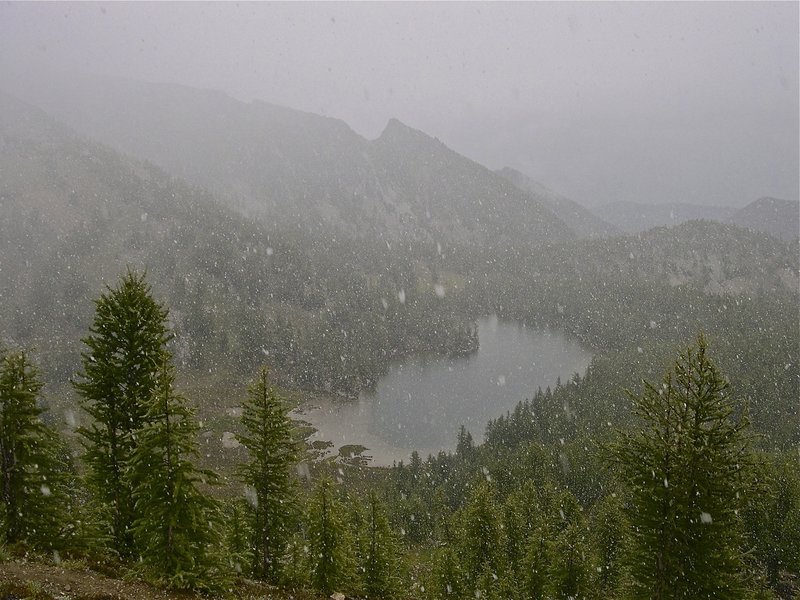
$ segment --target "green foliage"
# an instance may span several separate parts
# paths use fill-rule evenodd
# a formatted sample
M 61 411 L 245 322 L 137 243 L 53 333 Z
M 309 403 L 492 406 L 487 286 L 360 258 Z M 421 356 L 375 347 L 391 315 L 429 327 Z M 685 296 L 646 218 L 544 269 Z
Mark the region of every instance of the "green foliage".
M 748 459 L 747 419 L 734 414 L 734 407 L 727 393 L 727 383 L 707 355 L 707 341 L 700 335 L 696 346 L 682 353 L 659 387 L 646 383 L 644 395 L 634 398 L 637 413 L 642 421 L 642 430 L 626 433 L 612 452 L 631 492 L 630 520 L 633 527 L 633 549 L 630 568 L 633 574 L 633 596 L 643 598 L 742 598 L 742 576 L 741 537 L 737 513 L 744 503 L 745 469 Z
M 158 371 L 165 357 L 165 346 L 170 336 L 167 327 L 167 311 L 153 299 L 143 274 L 128 271 L 115 289 L 109 288 L 95 303 L 96 311 L 90 334 L 83 341 L 87 349 L 82 353 L 83 370 L 74 385 L 92 422 L 79 430 L 85 441 L 84 460 L 89 467 L 88 480 L 94 492 L 102 502 L 110 506 L 110 529 L 114 548 L 121 556 L 132 556 L 135 550 L 131 528 L 136 515 L 129 476 L 130 462 L 137 445 L 136 434 L 147 422 L 146 410 L 156 387 Z
M 460 531 L 461 541 L 459 549 L 459 555 L 465 569 L 472 577 L 476 577 L 486 569 L 493 573 L 501 572 L 503 568 L 502 541 L 502 531 L 492 486 L 486 481 L 480 483 L 470 496 L 468 503 L 463 510 L 460 519 Z
M 373 489 L 369 494 L 365 525 L 366 533 L 366 547 L 361 568 L 363 575 L 363 593 L 368 598 L 377 598 L 386 599 L 395 597 L 400 590 L 401 582 L 399 572 L 400 552 L 394 533 L 391 529 L 384 504 Z
M 42 410 L 37 405 L 42 386 L 37 371 L 24 350 L 0 355 L 0 511 L 0 526 L 5 542 L 11 544 L 23 542 L 40 549 L 62 549 L 69 543 L 73 525 L 70 520 L 68 512 L 71 502 L 65 485 L 69 469 L 56 433 L 41 421 Z
M 770 586 L 778 586 L 789 574 L 800 574 L 800 461 L 794 452 L 786 455 L 760 456 L 756 464 L 753 489 L 757 491 L 748 498 L 744 514 L 744 522 L 747 541 L 752 550 L 747 559 L 753 562 L 758 570 L 762 570 Z
M 550 598 L 567 600 L 571 598 L 585 598 L 593 591 L 593 562 L 590 555 L 590 547 L 588 543 L 588 530 L 584 519 L 579 511 L 571 511 L 569 517 L 565 519 L 565 526 L 559 534 L 548 544 L 549 566 L 545 588 L 547 592 L 546 597 Z
M 249 455 L 248 461 L 240 466 L 239 472 L 241 480 L 252 490 L 253 500 L 250 550 L 253 556 L 253 573 L 258 577 L 275 583 L 280 580 L 282 564 L 291 532 L 291 527 L 295 514 L 295 492 L 292 471 L 297 460 L 298 450 L 293 434 L 294 428 L 283 400 L 276 394 L 269 381 L 267 369 L 263 367 L 249 390 L 247 398 L 243 405 L 241 421 L 245 432 L 237 437 L 240 443 L 247 448 Z
M 311 584 L 316 589 L 327 594 L 347 588 L 353 566 L 351 558 L 351 543 L 343 515 L 343 510 L 335 495 L 332 480 L 323 477 L 318 483 L 312 499 L 309 521 L 310 571 Z
M 244 499 L 236 499 L 223 504 L 222 518 L 224 525 L 224 538 L 225 558 L 230 566 L 230 570 L 240 575 L 244 574 L 252 563 L 251 539 L 253 535 L 251 529 L 252 520 L 250 516 L 251 508 Z
M 630 550 L 631 527 L 624 510 L 624 506 L 619 496 L 612 492 L 599 500 L 594 506 L 591 514 L 590 531 L 590 540 L 593 552 L 597 561 L 597 576 L 595 580 L 596 590 L 599 596 L 606 598 L 617 597 L 627 582 L 627 571 L 625 560 Z
M 216 476 L 211 472 L 197 469 L 190 460 L 197 455 L 197 426 L 185 399 L 173 390 L 174 368 L 164 354 L 154 393 L 147 406 L 146 425 L 137 433 L 138 443 L 130 462 L 136 517 L 132 528 L 144 565 L 161 580 L 171 587 L 194 589 L 212 589 L 219 585 L 220 574 L 215 553 L 220 544 L 219 507 L 215 501 L 201 491 L 198 486 L 215 482 Z

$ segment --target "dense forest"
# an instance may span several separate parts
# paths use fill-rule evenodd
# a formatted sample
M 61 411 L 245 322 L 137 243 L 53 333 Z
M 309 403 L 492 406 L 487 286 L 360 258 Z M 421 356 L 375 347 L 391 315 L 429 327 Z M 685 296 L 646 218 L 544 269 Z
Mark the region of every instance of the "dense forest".
M 314 461 L 266 369 L 256 373 L 242 404 L 238 438 L 248 457 L 222 481 L 214 471 L 199 467 L 198 424 L 192 404 L 176 387 L 173 349 L 180 347 L 166 307 L 155 300 L 143 274 L 130 271 L 96 300 L 94 319 L 82 341 L 81 369 L 71 382 L 90 420 L 75 430 L 84 450 L 77 461 L 67 442 L 49 425 L 41 407 L 42 379 L 29 351 L 5 349 L 0 376 L 0 447 L 2 451 L 3 534 L 7 556 L 34 551 L 85 562 L 110 573 L 131 573 L 168 587 L 232 594 L 241 578 L 255 578 L 286 589 L 306 588 L 373 598 L 410 597 L 585 598 L 650 597 L 655 589 L 664 597 L 756 598 L 791 589 L 800 566 L 800 475 L 794 450 L 782 453 L 783 438 L 767 441 L 753 433 L 750 404 L 732 390 L 703 334 L 679 352 L 665 374 L 619 402 L 628 428 L 590 425 L 596 418 L 577 409 L 584 394 L 591 394 L 604 370 L 598 367 L 520 403 L 514 411 L 489 423 L 481 446 L 462 428 L 454 453 L 412 459 L 387 470 L 341 460 Z

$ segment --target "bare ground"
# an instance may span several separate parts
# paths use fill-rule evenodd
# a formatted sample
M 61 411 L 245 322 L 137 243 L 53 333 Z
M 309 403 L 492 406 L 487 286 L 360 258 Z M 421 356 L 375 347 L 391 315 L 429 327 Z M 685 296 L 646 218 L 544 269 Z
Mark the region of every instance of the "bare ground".
M 206 598 L 193 593 L 169 591 L 138 581 L 111 578 L 84 567 L 57 565 L 34 561 L 15 560 L 0 563 L 0 600 L 199 600 Z M 307 592 L 291 593 L 250 582 L 239 583 L 230 598 L 269 600 L 312 600 L 317 597 Z

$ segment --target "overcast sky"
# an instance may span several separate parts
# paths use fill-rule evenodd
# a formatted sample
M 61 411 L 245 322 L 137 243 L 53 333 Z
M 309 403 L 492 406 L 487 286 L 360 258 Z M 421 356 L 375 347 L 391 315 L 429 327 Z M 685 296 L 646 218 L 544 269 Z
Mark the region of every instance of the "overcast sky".
M 446 145 L 492 168 L 511 166 L 588 206 L 619 200 L 743 205 L 763 195 L 798 199 L 798 3 L 322 3 L 229 3 L 0 3 L 0 72 L 21 67 L 35 76 L 43 68 L 72 69 L 223 90 L 244 101 L 256 98 L 343 119 L 365 137 L 376 138 L 391 116 L 441 139 Z

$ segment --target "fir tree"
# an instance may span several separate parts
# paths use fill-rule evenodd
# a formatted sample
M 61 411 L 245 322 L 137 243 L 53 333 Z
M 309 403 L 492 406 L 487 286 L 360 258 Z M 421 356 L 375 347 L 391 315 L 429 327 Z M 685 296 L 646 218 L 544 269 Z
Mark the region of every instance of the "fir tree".
M 276 394 L 269 381 L 267 368 L 262 368 L 250 389 L 248 397 L 244 404 L 241 420 L 245 433 L 236 437 L 249 453 L 249 461 L 240 467 L 240 476 L 243 482 L 254 491 L 254 499 L 251 548 L 254 559 L 254 575 L 273 582 L 279 581 L 281 560 L 285 553 L 291 533 L 290 526 L 294 514 L 295 494 L 292 475 L 298 452 L 293 436 L 293 425 L 283 400 Z
M 573 518 L 562 532 L 549 545 L 548 552 L 550 556 L 546 597 L 561 600 L 581 598 L 586 598 L 591 588 L 592 580 L 591 561 L 587 539 L 587 529 L 583 519 L 578 513 L 577 518 Z
M 232 570 L 238 575 L 243 574 L 248 565 L 252 563 L 251 541 L 252 537 L 251 525 L 252 519 L 250 518 L 251 508 L 244 499 L 236 499 L 224 505 L 225 543 L 225 553 Z
M 193 589 L 208 589 L 220 584 L 214 551 L 219 545 L 219 508 L 213 500 L 198 489 L 198 485 L 216 482 L 213 472 L 197 469 L 190 460 L 197 455 L 197 428 L 193 412 L 187 405 L 185 399 L 173 390 L 174 374 L 168 356 L 164 354 L 156 389 L 146 414 L 146 424 L 139 434 L 139 442 L 130 463 L 136 516 L 132 529 L 141 552 L 141 560 L 159 579 L 171 587 Z
M 651 599 L 684 598 L 741 598 L 742 594 L 740 545 L 741 537 L 737 514 L 744 501 L 743 470 L 748 462 L 748 441 L 744 432 L 748 423 L 745 417 L 735 417 L 726 382 L 707 355 L 707 341 L 700 335 L 697 345 L 679 356 L 672 373 L 668 373 L 659 387 L 646 383 L 643 396 L 633 397 L 636 411 L 643 424 L 641 431 L 625 435 L 613 453 L 632 494 L 630 519 L 633 526 L 633 548 L 631 565 L 634 597 Z
M 504 567 L 503 554 L 504 548 L 500 517 L 495 500 L 492 486 L 487 481 L 482 481 L 475 489 L 471 495 L 467 504 L 463 510 L 461 521 L 461 531 L 460 556 L 464 566 L 464 570 L 472 577 L 471 583 L 475 583 L 476 579 L 487 568 L 491 574 L 502 572 Z
M 318 484 L 312 500 L 309 529 L 311 560 L 311 582 L 314 588 L 326 594 L 330 594 L 346 584 L 346 579 L 350 573 L 350 545 L 339 502 L 335 499 L 332 480 L 324 478 Z
M 609 494 L 600 500 L 592 509 L 591 522 L 591 539 L 594 553 L 598 562 L 597 566 L 596 589 L 603 597 L 614 598 L 626 583 L 626 570 L 624 564 L 624 560 L 628 551 L 630 524 L 627 520 L 622 502 L 616 494 Z
M 70 499 L 65 490 L 66 465 L 55 433 L 39 419 L 43 411 L 36 405 L 42 386 L 36 369 L 24 351 L 5 354 L 0 360 L 0 499 L 2 506 L 0 522 L 6 543 L 26 542 L 38 548 L 60 548 L 65 545 L 71 525 L 66 511 Z
M 86 449 L 84 459 L 89 468 L 87 479 L 98 499 L 109 507 L 111 521 L 109 527 L 114 549 L 122 556 L 131 556 L 134 550 L 131 528 L 135 515 L 128 472 L 129 464 L 136 445 L 136 432 L 146 423 L 146 408 L 155 389 L 158 371 L 166 351 L 165 346 L 170 336 L 167 326 L 167 310 L 153 299 L 143 274 L 128 271 L 114 290 L 110 288 L 96 302 L 96 312 L 90 335 L 83 339 L 86 349 L 82 354 L 83 369 L 74 385 L 82 399 L 82 405 L 92 418 L 92 423 L 79 429 Z
M 390 527 L 385 506 L 373 489 L 369 495 L 366 522 L 367 535 L 366 544 L 366 550 L 362 567 L 364 582 L 364 591 L 367 598 L 393 598 L 399 590 L 399 553 L 396 539 Z

